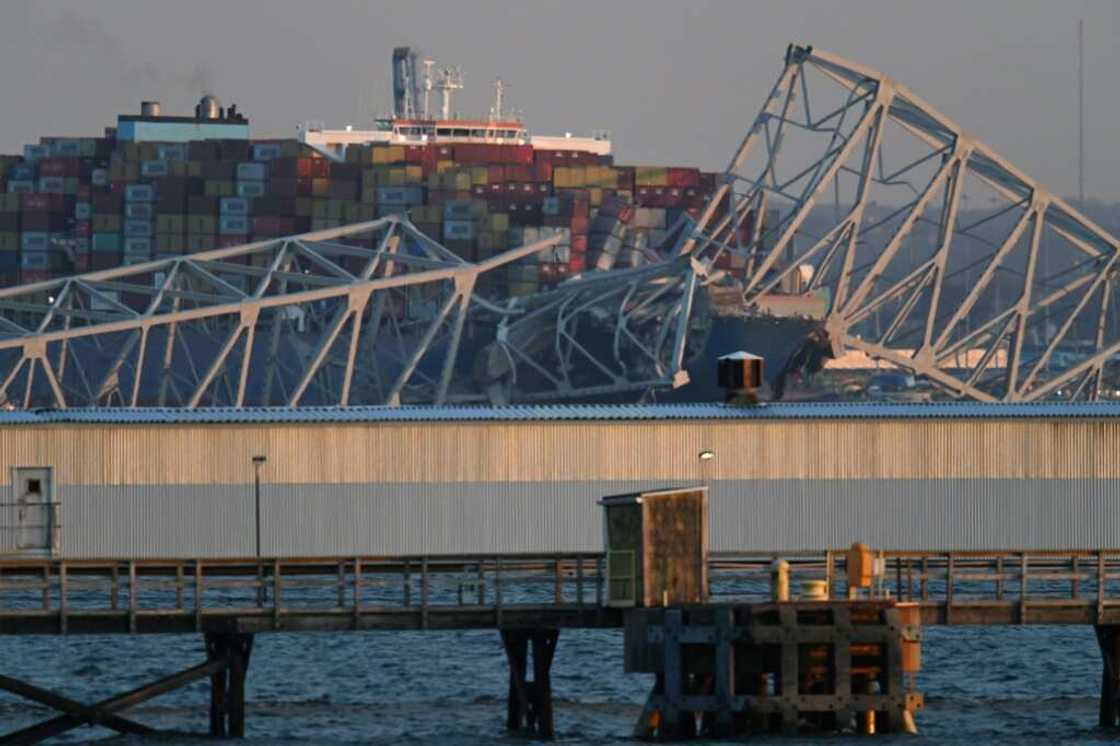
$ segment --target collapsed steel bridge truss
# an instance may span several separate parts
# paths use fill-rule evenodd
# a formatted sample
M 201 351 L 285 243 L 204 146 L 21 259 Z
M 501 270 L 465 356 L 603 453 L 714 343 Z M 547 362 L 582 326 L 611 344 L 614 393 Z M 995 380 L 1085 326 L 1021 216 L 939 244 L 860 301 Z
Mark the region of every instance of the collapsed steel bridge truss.
M 486 275 L 553 249 L 559 238 L 550 238 L 473 264 L 423 235 L 404 217 L 390 217 L 368 223 L 139 264 L 0 291 L 0 405 L 10 408 L 88 406 L 344 406 L 355 404 L 540 401 L 639 392 L 680 383 L 697 282 L 695 263 L 688 259 L 579 281 L 564 289 L 522 298 L 489 301 L 479 290 Z
M 835 354 L 851 348 L 924 375 L 951 395 L 980 400 L 1084 399 L 1098 396 L 1107 363 L 1120 351 L 1120 325 L 1115 286 L 1120 242 L 899 83 L 881 73 L 813 48 L 790 46 L 781 76 L 730 164 L 725 180 L 697 223 L 693 237 L 681 249 L 713 260 L 729 252 L 747 266 L 743 297 L 749 305 L 768 293 L 810 276 L 802 290 L 829 292 L 830 310 L 825 324 Z

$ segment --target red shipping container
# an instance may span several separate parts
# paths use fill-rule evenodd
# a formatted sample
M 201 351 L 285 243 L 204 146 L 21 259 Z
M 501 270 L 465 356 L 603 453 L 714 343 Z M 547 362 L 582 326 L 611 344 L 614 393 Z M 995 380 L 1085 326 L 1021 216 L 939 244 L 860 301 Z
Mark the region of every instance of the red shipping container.
M 572 214 L 573 218 L 582 218 L 586 219 L 589 217 L 590 207 L 589 199 L 578 197 L 572 201 Z
M 554 166 L 551 162 L 536 162 L 533 167 L 533 177 L 535 181 L 544 182 L 552 182 Z
M 21 214 L 21 227 L 24 232 L 52 232 L 61 231 L 66 228 L 66 219 L 63 215 L 43 211 L 25 212 Z
M 92 234 L 92 225 L 90 221 L 85 220 L 81 221 L 77 221 L 74 225 L 73 231 L 75 236 L 80 237 L 90 237 Z
M 577 235 L 572 235 L 570 241 L 570 250 L 573 260 L 577 255 L 582 257 L 586 253 L 588 244 L 588 237 L 584 234 Z
M 219 140 L 219 148 L 221 160 L 226 161 L 235 162 L 248 161 L 252 160 L 252 143 L 246 140 Z
M 202 174 L 205 179 L 212 180 L 233 181 L 236 176 L 236 163 L 225 161 L 207 161 L 202 163 Z
M 117 214 L 121 213 L 123 206 L 123 192 L 101 191 L 97 191 L 92 194 L 93 211 L 97 214 Z
M 216 213 L 218 209 L 218 198 L 202 195 L 189 195 L 187 199 L 187 208 L 188 214 L 201 215 L 207 215 Z
M 74 257 L 74 268 L 76 273 L 84 273 L 91 270 L 91 257 L 87 254 L 79 254 Z
M 42 212 L 67 213 L 66 207 L 67 205 L 66 195 L 56 194 L 23 194 L 21 201 L 21 208 L 24 213 L 31 212 Z
M 83 162 L 77 158 L 53 157 L 55 158 L 44 158 L 38 161 L 38 169 L 40 177 L 77 177 L 81 175 Z
M 586 271 L 586 258 L 585 254 L 576 254 L 573 247 L 568 266 L 570 271 L 573 273 L 580 273 Z
M 114 268 L 121 264 L 121 254 L 118 252 L 98 252 L 90 254 L 90 269 L 94 271 L 99 270 Z
M 331 163 L 328 168 L 329 174 L 329 178 L 355 181 L 362 179 L 362 165 L 357 163 Z
M 411 164 L 422 164 L 425 160 L 427 150 L 428 146 L 409 145 L 405 147 L 405 162 Z
M 502 148 L 505 156 L 504 161 L 512 164 L 533 165 L 534 148 L 530 145 L 503 145 L 501 146 L 495 146 Z
M 577 234 L 587 234 L 590 220 L 586 217 L 573 216 L 570 222 L 570 229 L 573 236 Z
M 488 168 L 488 183 L 495 184 L 502 182 L 507 181 L 505 167 L 498 165 L 490 165 Z
M 48 270 L 33 270 L 21 269 L 20 274 L 20 284 L 28 284 L 41 282 L 45 282 L 51 279 L 51 272 Z
M 191 141 L 188 145 L 188 156 L 190 161 L 207 161 L 218 160 L 220 155 L 220 150 L 217 141 Z
M 312 178 L 329 178 L 331 162 L 324 158 L 311 158 L 311 174 Z
M 669 168 L 667 173 L 668 185 L 672 187 L 685 188 L 698 186 L 700 174 L 699 169 L 689 168 Z
M 280 179 L 312 178 L 312 158 L 280 158 L 274 160 L 270 163 L 269 174 L 273 181 Z

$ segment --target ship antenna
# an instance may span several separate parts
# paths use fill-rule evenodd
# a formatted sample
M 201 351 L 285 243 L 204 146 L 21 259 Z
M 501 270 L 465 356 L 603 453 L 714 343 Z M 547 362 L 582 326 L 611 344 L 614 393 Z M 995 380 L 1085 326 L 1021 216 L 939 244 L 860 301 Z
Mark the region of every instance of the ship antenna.
M 494 118 L 500 122 L 503 118 L 503 97 L 505 85 L 501 78 L 497 78 L 495 82 L 495 95 Z

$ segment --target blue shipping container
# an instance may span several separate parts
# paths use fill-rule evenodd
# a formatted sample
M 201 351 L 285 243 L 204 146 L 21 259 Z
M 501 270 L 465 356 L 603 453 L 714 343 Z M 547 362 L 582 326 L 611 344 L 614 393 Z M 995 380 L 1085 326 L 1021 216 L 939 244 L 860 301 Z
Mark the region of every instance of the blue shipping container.
M 249 200 L 244 197 L 226 197 L 220 199 L 220 214 L 223 216 L 244 216 L 248 214 L 250 205 Z
M 42 232 L 25 232 L 21 234 L 21 249 L 24 251 L 46 251 L 49 244 L 49 234 Z
M 249 233 L 249 219 L 243 216 L 229 215 L 223 215 L 219 221 L 219 233 L 223 235 L 240 235 Z
M 152 202 L 155 198 L 155 191 L 153 186 L 149 184 L 128 184 L 125 188 L 125 201 L 130 202 Z
M 253 145 L 253 159 L 256 161 L 269 161 L 281 157 L 281 145 L 272 143 L 261 143 Z
M 151 238 L 141 237 L 129 237 L 124 240 L 124 254 L 127 256 L 134 256 L 141 255 L 146 258 L 150 256 L 153 248 Z
M 25 250 L 21 254 L 21 266 L 23 269 L 36 270 L 43 270 L 48 269 L 49 265 L 48 253 L 44 250 Z
M 236 176 L 239 181 L 262 181 L 267 179 L 268 168 L 266 163 L 262 162 L 253 162 L 249 163 L 239 163 L 237 166 Z
M 465 220 L 449 220 L 444 222 L 444 229 L 443 234 L 445 240 L 473 240 L 475 236 L 475 227 L 473 221 Z
M 149 237 L 153 232 L 153 226 L 151 222 L 146 220 L 126 220 L 124 227 L 124 235 L 128 237 Z
M 416 186 L 406 187 L 384 186 L 377 189 L 378 194 L 377 199 L 379 205 L 409 206 L 423 204 L 424 200 L 423 188 Z
M 121 237 L 119 233 L 94 233 L 92 236 L 92 251 L 99 253 L 115 253 L 120 251 L 121 247 Z

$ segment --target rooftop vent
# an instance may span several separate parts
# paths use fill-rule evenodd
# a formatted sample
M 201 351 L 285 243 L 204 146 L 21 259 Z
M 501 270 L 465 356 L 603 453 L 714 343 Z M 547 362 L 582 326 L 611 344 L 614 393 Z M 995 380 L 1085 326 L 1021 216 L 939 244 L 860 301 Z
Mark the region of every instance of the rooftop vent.
M 763 376 L 763 358 L 744 351 L 738 351 L 721 357 L 717 361 L 717 372 L 718 382 L 725 392 L 725 403 L 742 406 L 759 404 L 758 389 L 762 386 Z

